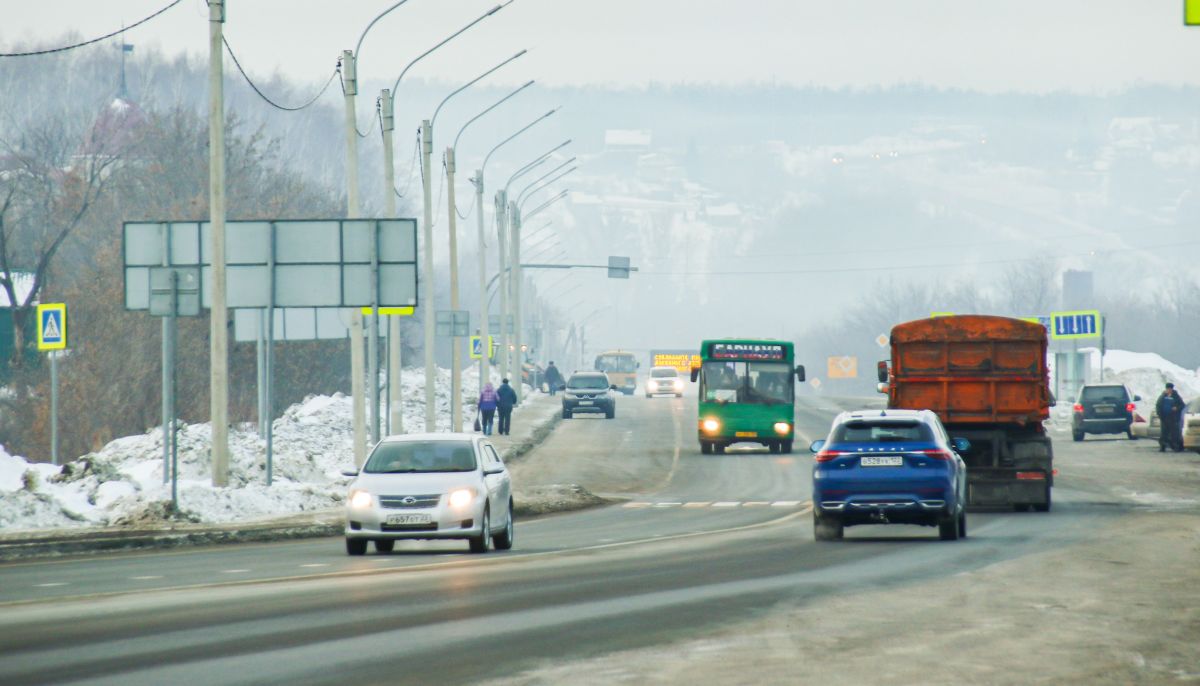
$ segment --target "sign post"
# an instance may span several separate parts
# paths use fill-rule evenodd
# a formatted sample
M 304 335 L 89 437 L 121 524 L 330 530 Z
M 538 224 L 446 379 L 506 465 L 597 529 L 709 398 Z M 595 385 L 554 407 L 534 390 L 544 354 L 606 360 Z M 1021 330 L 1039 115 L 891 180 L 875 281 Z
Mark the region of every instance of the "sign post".
M 67 312 L 65 303 L 46 303 L 37 306 L 38 335 L 37 337 L 38 351 L 47 351 L 50 365 L 50 382 L 51 386 L 50 403 L 50 419 L 52 464 L 58 465 L 58 394 L 57 351 L 65 349 L 67 345 Z

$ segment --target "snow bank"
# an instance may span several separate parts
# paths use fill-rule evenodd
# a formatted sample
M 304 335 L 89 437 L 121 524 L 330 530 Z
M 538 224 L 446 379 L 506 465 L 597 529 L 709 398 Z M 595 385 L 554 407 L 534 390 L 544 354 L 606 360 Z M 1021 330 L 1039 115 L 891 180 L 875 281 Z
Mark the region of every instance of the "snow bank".
M 1116 380 L 1126 385 L 1145 400 L 1152 400 L 1160 394 L 1168 381 L 1174 383 L 1181 396 L 1188 401 L 1200 396 L 1200 373 L 1180 366 L 1155 353 L 1142 353 L 1119 350 L 1108 350 L 1103 358 L 1104 380 Z M 1100 355 L 1098 348 L 1086 348 L 1081 351 L 1089 354 L 1093 383 L 1099 379 Z
M 348 479 L 339 472 L 353 468 L 352 431 L 352 399 L 340 394 L 311 396 L 288 409 L 273 422 L 273 486 L 265 486 L 265 441 L 250 424 L 230 428 L 230 486 L 218 488 L 211 485 L 210 456 L 211 426 L 179 424 L 177 438 L 179 518 L 212 523 L 229 522 L 332 508 L 343 503 Z M 164 483 L 162 430 L 158 427 L 142 435 L 117 438 L 98 452 L 87 454 L 59 467 L 11 455 L 0 445 L 0 530 L 143 523 L 162 518 L 163 502 L 171 499 L 170 483 Z M 424 370 L 408 369 L 403 371 L 401 402 L 405 433 L 424 431 Z M 449 430 L 450 370 L 438 369 L 435 391 L 439 431 Z M 463 373 L 463 427 L 470 432 L 478 389 L 478 368 L 469 368 Z

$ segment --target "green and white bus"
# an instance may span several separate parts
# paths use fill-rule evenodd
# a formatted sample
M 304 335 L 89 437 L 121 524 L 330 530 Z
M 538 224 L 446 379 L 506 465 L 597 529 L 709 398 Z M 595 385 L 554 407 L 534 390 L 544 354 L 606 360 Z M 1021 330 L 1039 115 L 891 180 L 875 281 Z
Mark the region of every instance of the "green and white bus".
M 781 341 L 742 339 L 703 340 L 700 350 L 700 366 L 691 369 L 692 382 L 699 381 L 699 402 L 698 435 L 702 454 L 723 453 L 728 445 L 741 442 L 754 442 L 767 446 L 772 453 L 791 453 L 793 448 L 795 383 L 805 381 L 804 366 L 794 366 L 793 343 Z

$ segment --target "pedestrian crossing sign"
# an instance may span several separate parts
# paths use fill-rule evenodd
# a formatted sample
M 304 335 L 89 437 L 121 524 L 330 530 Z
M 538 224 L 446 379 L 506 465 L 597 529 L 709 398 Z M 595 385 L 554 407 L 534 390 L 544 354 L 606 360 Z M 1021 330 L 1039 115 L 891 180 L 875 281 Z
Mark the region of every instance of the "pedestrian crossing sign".
M 1200 0 L 1185 0 L 1185 25 L 1192 26 L 1200 26 Z
M 481 336 L 470 336 L 470 346 L 471 344 L 470 355 L 471 359 L 480 359 L 482 356 Z M 489 336 L 488 356 L 490 360 L 494 356 L 494 347 L 495 349 L 494 337 Z
M 37 310 L 37 345 L 39 351 L 60 350 L 67 348 L 67 315 L 65 303 L 48 303 L 38 305 Z

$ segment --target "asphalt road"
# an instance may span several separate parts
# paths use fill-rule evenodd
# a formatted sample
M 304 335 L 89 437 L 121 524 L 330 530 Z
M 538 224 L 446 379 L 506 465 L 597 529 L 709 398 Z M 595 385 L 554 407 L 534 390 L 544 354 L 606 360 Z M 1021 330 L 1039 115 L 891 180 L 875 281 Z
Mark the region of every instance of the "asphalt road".
M 514 478 L 536 478 L 548 483 L 573 476 L 591 490 L 628 499 L 610 507 L 519 522 L 515 550 L 472 557 L 459 542 L 402 544 L 393 554 L 348 558 L 340 538 L 0 564 L 0 684 L 34 683 L 468 683 L 644 646 L 670 645 L 767 612 L 778 603 L 888 588 L 950 576 L 1099 535 L 1108 520 L 1121 514 L 1060 482 L 1051 514 L 972 512 L 968 541 L 939 542 L 934 529 L 918 527 L 854 527 L 842 543 L 816 544 L 811 534 L 808 453 L 786 456 L 754 451 L 702 456 L 695 441 L 695 399 L 622 398 L 616 419 L 582 418 L 563 422 L 543 445 L 514 467 Z M 831 417 L 848 403 L 823 399 L 800 402 L 796 427 L 805 438 L 823 437 Z M 1058 440 L 1059 457 L 1079 447 Z

